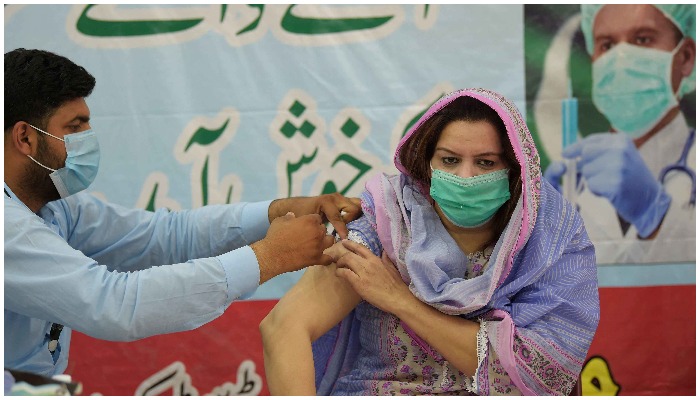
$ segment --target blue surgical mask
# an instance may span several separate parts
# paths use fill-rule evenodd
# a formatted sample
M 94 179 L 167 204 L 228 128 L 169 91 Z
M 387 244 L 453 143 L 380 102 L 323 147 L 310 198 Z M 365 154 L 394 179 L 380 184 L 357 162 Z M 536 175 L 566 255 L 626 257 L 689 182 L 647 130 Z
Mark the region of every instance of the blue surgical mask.
M 430 195 L 436 202 L 448 220 L 457 226 L 465 228 L 472 228 L 480 226 L 489 221 L 503 204 L 510 198 L 508 170 L 504 169 L 481 175 L 465 178 L 440 170 L 436 170 L 432 172 Z
M 593 103 L 607 118 L 615 129 L 636 138 L 648 132 L 666 115 L 669 110 L 678 105 L 677 94 L 672 90 L 671 73 L 673 58 L 683 41 L 671 52 L 631 45 L 625 42 L 616 45 L 593 64 Z
M 86 189 L 94 180 L 98 171 L 100 157 L 99 144 L 94 131 L 90 130 L 72 134 L 65 135 L 63 139 L 53 135 L 34 126 L 30 125 L 35 129 L 51 137 L 64 142 L 66 148 L 67 156 L 64 167 L 56 170 L 46 166 L 40 163 L 30 156 L 28 157 L 41 166 L 53 172 L 49 175 L 62 199 Z

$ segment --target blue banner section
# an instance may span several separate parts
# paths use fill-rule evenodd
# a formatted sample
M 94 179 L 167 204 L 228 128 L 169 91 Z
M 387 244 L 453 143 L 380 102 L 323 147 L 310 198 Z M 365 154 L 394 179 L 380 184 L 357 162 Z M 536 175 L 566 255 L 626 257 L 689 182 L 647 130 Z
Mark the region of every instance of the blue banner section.
M 397 142 L 425 108 L 446 92 L 463 87 L 488 87 L 514 99 L 524 113 L 523 8 L 517 5 L 146 5 L 26 5 L 5 7 L 5 52 L 19 47 L 44 49 L 66 56 L 86 69 L 97 78 L 96 89 L 87 100 L 92 114 L 91 125 L 98 134 L 103 152 L 99 173 L 90 191 L 106 200 L 126 206 L 150 209 L 165 207 L 175 210 L 217 204 L 334 192 L 358 196 L 368 177 L 380 172 L 395 172 L 391 159 Z M 290 273 L 267 283 L 256 295 L 262 298 L 279 297 L 298 277 Z
M 193 208 L 207 204 L 270 199 L 292 195 L 313 195 L 334 189 L 349 194 L 359 194 L 367 177 L 379 171 L 392 171 L 391 156 L 396 143 L 413 119 L 443 92 L 463 87 L 487 86 L 519 101 L 524 110 L 524 75 L 521 6 L 409 5 L 323 6 L 300 5 L 211 5 L 205 6 L 167 5 L 27 5 L 6 7 L 5 52 L 18 47 L 45 49 L 64 55 L 83 66 L 97 78 L 97 86 L 88 103 L 105 152 L 99 175 L 91 190 L 118 204 L 141 207 Z

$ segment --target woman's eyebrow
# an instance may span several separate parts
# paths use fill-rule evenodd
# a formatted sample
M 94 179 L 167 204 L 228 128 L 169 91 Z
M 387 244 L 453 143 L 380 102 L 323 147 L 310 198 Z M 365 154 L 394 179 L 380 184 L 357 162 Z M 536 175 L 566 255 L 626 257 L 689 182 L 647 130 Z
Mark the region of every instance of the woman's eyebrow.
M 459 154 L 446 148 L 442 147 L 438 147 L 437 146 L 436 151 L 442 151 L 455 155 L 459 155 Z
M 478 154 L 474 155 L 477 157 L 492 156 L 502 156 L 503 154 L 503 152 L 486 152 Z
M 477 157 L 498 156 L 500 156 L 499 157 L 503 155 L 503 152 L 496 152 L 488 151 L 486 152 L 485 152 L 474 155 L 476 157 Z M 443 147 L 438 147 L 437 146 L 436 151 L 441 151 L 458 156 L 462 156 L 460 154 Z

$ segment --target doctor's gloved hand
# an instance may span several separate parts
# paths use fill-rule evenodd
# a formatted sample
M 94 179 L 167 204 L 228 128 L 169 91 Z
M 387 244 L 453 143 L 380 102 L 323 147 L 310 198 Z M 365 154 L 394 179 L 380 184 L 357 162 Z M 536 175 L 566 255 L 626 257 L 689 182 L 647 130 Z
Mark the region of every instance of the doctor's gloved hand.
M 565 164 L 561 161 L 552 161 L 544 172 L 543 176 L 558 192 L 562 193 L 561 185 L 560 181 L 562 176 L 565 174 L 567 169 Z
M 624 134 L 599 133 L 591 135 L 565 148 L 561 154 L 566 158 L 577 158 L 577 170 L 586 181 L 591 192 L 608 199 L 623 219 L 635 226 L 640 237 L 645 238 L 652 234 L 660 224 L 670 205 L 671 199 L 662 186 L 652 174 L 644 162 L 630 137 Z

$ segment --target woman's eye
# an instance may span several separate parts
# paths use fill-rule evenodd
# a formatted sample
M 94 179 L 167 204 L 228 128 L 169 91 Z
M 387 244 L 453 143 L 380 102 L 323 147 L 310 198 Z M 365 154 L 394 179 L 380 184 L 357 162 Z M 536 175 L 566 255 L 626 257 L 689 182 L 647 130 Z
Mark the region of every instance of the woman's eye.
M 442 160 L 443 164 L 446 165 L 454 165 L 458 163 L 459 161 L 459 159 L 455 157 L 443 157 Z
M 493 167 L 495 164 L 495 162 L 490 160 L 479 160 L 478 163 L 480 166 L 487 167 Z

